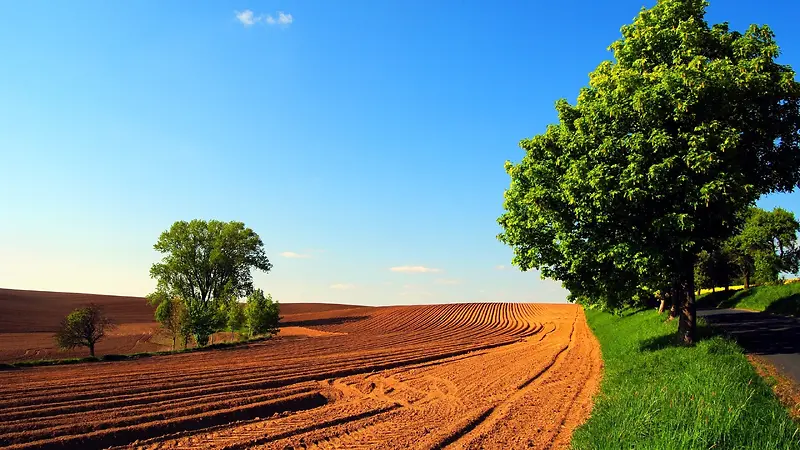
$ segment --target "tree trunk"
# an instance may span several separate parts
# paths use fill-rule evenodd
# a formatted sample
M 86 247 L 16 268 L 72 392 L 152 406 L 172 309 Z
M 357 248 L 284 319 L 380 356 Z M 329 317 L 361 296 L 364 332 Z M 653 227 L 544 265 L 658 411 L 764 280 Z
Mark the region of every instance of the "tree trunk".
M 694 281 L 693 273 L 689 272 L 683 278 L 681 282 L 680 297 L 680 312 L 678 332 L 679 340 L 683 345 L 694 345 L 695 341 L 696 321 L 696 311 Z M 689 270 L 694 267 L 694 261 L 688 258 L 685 263 Z
M 669 316 L 668 320 L 673 320 L 678 316 L 679 296 L 677 285 L 674 281 L 670 293 L 670 307 Z
M 172 352 L 173 351 L 177 350 L 176 349 L 177 335 L 173 334 Z
M 666 301 L 664 297 L 662 295 L 660 302 L 659 308 L 658 311 L 659 315 L 663 313 L 665 311 L 666 307 Z
M 744 276 L 744 287 L 745 289 L 749 289 L 750 287 L 750 274 L 748 273 L 747 272 Z
M 730 286 L 726 285 L 724 290 L 727 292 L 728 290 L 729 292 L 729 287 Z
M 90 356 L 93 357 L 95 356 L 95 345 L 94 343 L 90 343 L 88 346 L 90 352 Z
M 712 286 L 711 290 L 712 288 L 712 293 L 715 293 L 715 286 Z

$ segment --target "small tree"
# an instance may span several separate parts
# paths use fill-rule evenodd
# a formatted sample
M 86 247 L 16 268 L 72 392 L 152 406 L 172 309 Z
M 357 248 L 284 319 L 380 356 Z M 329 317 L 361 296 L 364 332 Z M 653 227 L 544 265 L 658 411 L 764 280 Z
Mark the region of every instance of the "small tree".
M 231 334 L 231 341 L 234 337 L 234 333 L 242 329 L 246 321 L 245 313 L 244 309 L 245 305 L 237 301 L 234 301 L 229 305 L 227 317 L 227 327 Z
M 72 311 L 61 323 L 55 337 L 58 346 L 63 349 L 72 349 L 81 346 L 89 347 L 90 356 L 95 357 L 95 344 L 105 336 L 106 331 L 112 329 L 113 325 L 111 321 L 103 312 L 100 307 L 94 304 L 90 304 L 89 306 L 78 308 Z
M 170 296 L 162 291 L 157 291 L 147 296 L 148 300 L 156 307 L 155 314 L 155 318 L 168 333 L 172 339 L 172 350 L 176 349 L 177 340 L 181 335 L 187 319 L 186 309 L 183 301 L 178 297 Z
M 252 336 L 264 334 L 275 334 L 278 332 L 279 314 L 279 306 L 278 302 L 273 302 L 271 295 L 265 295 L 261 289 L 256 289 L 248 298 L 245 310 L 246 321 L 249 335 Z

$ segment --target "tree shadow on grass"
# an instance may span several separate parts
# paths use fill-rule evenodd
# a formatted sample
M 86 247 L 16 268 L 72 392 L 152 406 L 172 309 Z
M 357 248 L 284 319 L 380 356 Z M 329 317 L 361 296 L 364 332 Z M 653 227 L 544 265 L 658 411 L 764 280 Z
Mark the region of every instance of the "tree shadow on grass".
M 766 308 L 765 312 L 782 315 L 800 316 L 800 293 L 799 293 L 781 298 L 778 300 L 773 302 Z
M 723 290 L 701 296 L 696 299 L 697 309 L 706 309 L 725 308 L 729 307 L 741 298 L 750 295 L 749 291 L 731 290 L 725 291 Z M 733 296 L 738 293 L 740 293 L 739 297 L 734 301 Z
M 666 348 L 675 347 L 686 347 L 679 339 L 676 331 L 640 341 L 639 347 L 639 351 L 644 352 L 649 352 L 658 351 Z M 716 332 L 707 325 L 698 323 L 695 339 L 695 344 L 722 333 Z

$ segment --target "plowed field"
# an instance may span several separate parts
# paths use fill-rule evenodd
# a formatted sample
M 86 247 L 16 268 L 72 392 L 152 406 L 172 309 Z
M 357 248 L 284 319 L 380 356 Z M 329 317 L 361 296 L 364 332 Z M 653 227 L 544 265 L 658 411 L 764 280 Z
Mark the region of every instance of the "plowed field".
M 145 298 L 87 294 L 0 289 L 0 363 L 47 359 L 60 359 L 88 356 L 88 351 L 84 348 L 63 351 L 56 346 L 53 335 L 61 321 L 72 309 L 94 303 L 100 305 L 117 326 L 97 345 L 96 352 L 98 356 L 110 354 L 125 354 L 171 350 L 171 338 L 161 331 L 158 323 L 154 321 L 154 311 Z M 281 313 L 287 317 L 308 317 L 307 313 L 314 312 L 320 313 L 354 307 L 350 305 L 311 303 L 281 304 Z M 281 337 L 318 336 L 325 332 L 290 325 L 282 329 Z M 230 333 L 214 334 L 213 342 L 230 341 Z
M 568 445 L 572 430 L 587 417 L 600 378 L 601 362 L 597 343 L 587 326 L 581 308 L 571 305 L 500 304 L 492 303 L 297 311 L 283 316 L 287 326 L 309 328 L 319 332 L 312 338 L 279 339 L 223 350 L 147 358 L 133 361 L 32 368 L 0 372 L 0 448 L 99 448 L 114 447 L 158 449 L 262 448 L 267 449 L 398 449 L 465 448 L 476 449 L 561 448 Z

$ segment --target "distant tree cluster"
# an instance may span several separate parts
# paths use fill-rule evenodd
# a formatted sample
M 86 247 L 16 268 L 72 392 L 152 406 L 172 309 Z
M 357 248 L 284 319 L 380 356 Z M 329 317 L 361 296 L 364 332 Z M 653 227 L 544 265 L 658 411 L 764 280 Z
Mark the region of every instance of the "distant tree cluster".
M 519 143 L 526 153 L 520 164 L 505 163 L 512 182 L 505 193 L 504 214 L 498 219 L 503 230 L 497 238 L 514 249 L 513 263 L 522 270 L 538 269 L 542 276 L 559 280 L 570 292 L 570 301 L 612 309 L 649 301 L 658 296 L 671 299 L 679 316 L 679 339 L 693 344 L 695 327 L 695 266 L 701 261 L 704 276 L 719 277 L 720 254 L 726 253 L 744 275 L 774 277 L 775 272 L 794 267 L 786 254 L 789 234 L 764 232 L 765 220 L 785 221 L 784 213 L 747 213 L 761 195 L 794 190 L 800 180 L 800 86 L 791 67 L 775 62 L 780 50 L 769 27 L 752 25 L 743 33 L 730 30 L 727 22 L 710 26 L 705 20 L 706 0 L 660 0 L 652 9 L 643 9 L 631 25 L 622 26 L 622 38 L 611 45 L 615 60 L 603 62 L 590 76 L 589 85 L 581 90 L 574 105 L 560 99 L 556 105 L 559 121 L 543 133 Z M 772 244 L 764 237 L 772 233 Z
M 194 220 L 190 222 L 178 221 L 160 236 L 154 248 L 164 254 L 162 260 L 151 267 L 150 274 L 158 282 L 156 291 L 148 295 L 148 299 L 156 308 L 155 317 L 172 338 L 174 349 L 179 339 L 184 348 L 192 337 L 199 346 L 207 345 L 214 333 L 227 330 L 232 333 L 245 331 L 251 336 L 276 333 L 279 318 L 278 304 L 258 290 L 254 291 L 251 270 L 256 269 L 267 272 L 273 267 L 264 252 L 262 241 L 257 234 L 240 222 L 230 222 Z M 238 300 L 249 295 L 246 306 Z
M 800 246 L 798 239 L 800 224 L 793 213 L 781 208 L 775 208 L 772 212 L 753 207 L 746 210 L 742 225 L 736 234 L 709 251 L 704 250 L 699 254 L 695 267 L 695 277 L 697 288 L 707 288 L 724 287 L 734 284 L 741 284 L 748 289 L 752 283 L 774 283 L 780 281 L 781 274 L 796 274 L 800 268 Z

